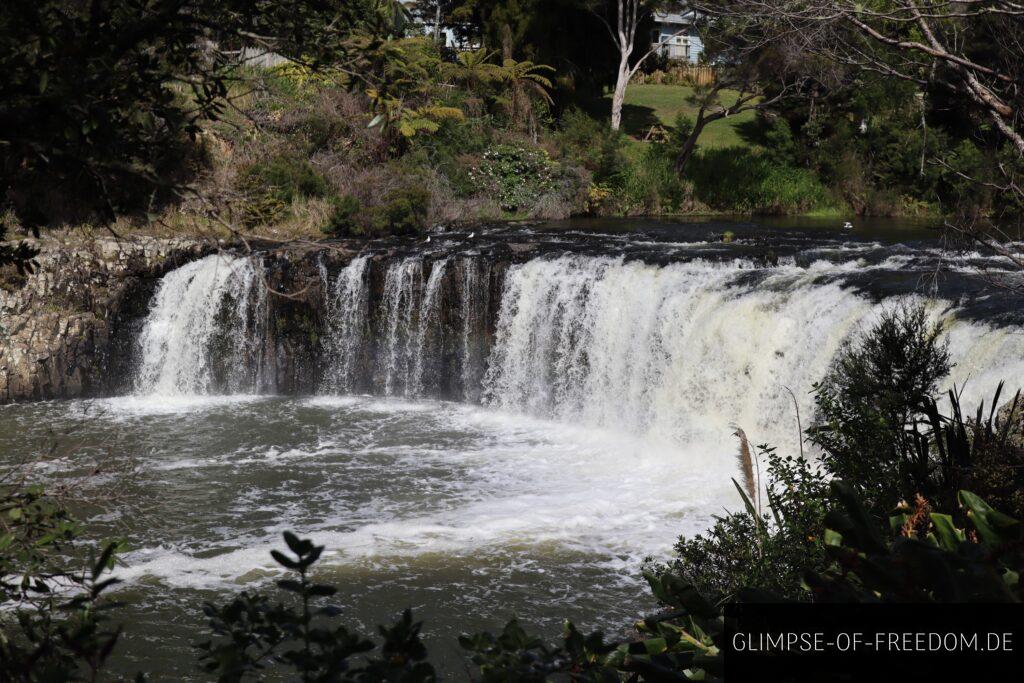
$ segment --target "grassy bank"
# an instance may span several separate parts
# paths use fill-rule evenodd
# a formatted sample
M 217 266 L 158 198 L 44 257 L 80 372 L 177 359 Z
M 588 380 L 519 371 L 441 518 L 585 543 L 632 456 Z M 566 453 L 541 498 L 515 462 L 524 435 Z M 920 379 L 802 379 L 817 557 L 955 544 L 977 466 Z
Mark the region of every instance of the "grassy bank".
M 696 118 L 699 108 L 693 101 L 693 88 L 689 86 L 649 84 L 635 84 L 628 89 L 623 111 L 623 130 L 629 137 L 642 141 L 647 137 L 652 128 L 662 128 L 673 131 L 680 116 Z M 754 112 L 748 111 L 732 117 L 714 122 L 707 126 L 699 141 L 700 147 L 706 149 L 729 147 L 749 147 L 755 122 Z M 593 115 L 606 118 L 610 116 L 611 96 L 607 95 L 599 100 L 592 102 L 588 109 Z M 724 91 L 721 102 L 727 106 L 735 102 L 737 95 L 734 91 Z

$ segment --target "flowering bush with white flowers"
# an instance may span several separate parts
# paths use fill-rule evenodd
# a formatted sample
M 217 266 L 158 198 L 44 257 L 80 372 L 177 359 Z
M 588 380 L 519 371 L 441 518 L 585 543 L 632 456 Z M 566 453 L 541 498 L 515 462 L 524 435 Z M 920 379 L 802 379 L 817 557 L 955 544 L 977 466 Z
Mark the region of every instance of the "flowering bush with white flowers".
M 483 162 L 469 171 L 470 178 L 479 191 L 495 195 L 504 211 L 515 212 L 533 204 L 538 197 L 556 190 L 558 167 L 544 150 L 506 144 L 494 146 L 485 152 Z

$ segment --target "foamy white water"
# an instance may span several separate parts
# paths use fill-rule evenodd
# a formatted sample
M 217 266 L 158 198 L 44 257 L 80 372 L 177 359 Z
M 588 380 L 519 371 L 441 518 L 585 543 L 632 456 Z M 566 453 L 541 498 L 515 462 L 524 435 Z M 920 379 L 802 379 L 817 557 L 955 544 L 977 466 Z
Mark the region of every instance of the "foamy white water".
M 899 297 L 878 304 L 837 283 L 821 283 L 817 276 L 831 268 L 821 263 L 812 268 L 780 267 L 761 272 L 754 287 L 738 281 L 751 264 L 697 262 L 660 266 L 609 258 L 565 257 L 553 260 L 535 260 L 513 268 L 508 274 L 494 347 L 485 384 L 486 402 L 496 407 L 635 434 L 667 444 L 711 443 L 721 446 L 731 423 L 739 423 L 756 443 L 767 442 L 794 450 L 798 448 L 794 405 L 787 388 L 795 394 L 804 421 L 812 415 L 812 385 L 823 377 L 844 340 L 873 324 L 884 309 L 904 303 Z M 999 329 L 960 319 L 947 302 L 931 301 L 932 316 L 948 331 L 952 359 L 957 365 L 948 383 L 967 384 L 966 405 L 991 396 L 1000 378 L 1019 383 L 1024 376 L 1024 335 L 1020 329 Z
M 175 396 L 212 393 L 215 361 L 219 361 L 227 370 L 229 386 L 241 388 L 259 371 L 260 358 L 252 352 L 252 344 L 258 342 L 261 304 L 265 298 L 265 288 L 258 283 L 256 267 L 250 260 L 222 254 L 215 254 L 180 267 L 164 277 L 152 301 L 149 314 L 139 338 L 140 361 L 135 382 L 136 394 Z

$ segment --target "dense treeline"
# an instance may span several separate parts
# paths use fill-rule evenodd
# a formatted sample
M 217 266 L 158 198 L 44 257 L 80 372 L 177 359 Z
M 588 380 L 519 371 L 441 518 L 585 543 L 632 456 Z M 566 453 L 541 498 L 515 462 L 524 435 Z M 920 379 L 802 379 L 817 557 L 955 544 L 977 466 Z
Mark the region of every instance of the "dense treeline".
M 942 57 L 917 62 L 913 73 L 890 74 L 885 64 L 906 65 L 881 42 L 861 64 L 832 48 L 848 35 L 816 16 L 771 15 L 757 3 L 738 0 L 707 8 L 668 2 L 457 0 L 403 4 L 387 0 L 214 3 L 153 0 L 90 3 L 14 1 L 0 15 L 0 178 L 4 231 L 17 234 L 70 223 L 167 225 L 182 231 L 280 229 L 284 233 L 378 234 L 415 232 L 438 222 L 575 215 L 716 212 L 958 216 L 958 223 L 1005 223 L 1016 218 L 1019 198 L 1013 180 L 1020 157 L 1012 143 L 970 98 L 961 97 Z M 713 85 L 663 87 L 682 115 L 666 124 L 628 99 L 629 77 L 665 84 L 672 66 L 648 50 L 652 10 L 690 12 L 717 77 Z M 983 76 L 986 68 L 1013 72 L 1013 42 L 999 41 L 985 51 L 976 40 L 967 55 Z M 629 66 L 623 130 L 611 130 L 605 89 L 617 84 L 623 53 Z M 981 11 L 942 21 L 983 43 L 1001 24 Z M 625 13 L 635 11 L 628 52 L 607 33 Z M 0 259 L 30 265 L 31 246 L 4 245 Z M 705 144 L 715 126 L 728 126 L 736 138 L 725 144 Z M 438 18 L 464 51 L 439 45 Z

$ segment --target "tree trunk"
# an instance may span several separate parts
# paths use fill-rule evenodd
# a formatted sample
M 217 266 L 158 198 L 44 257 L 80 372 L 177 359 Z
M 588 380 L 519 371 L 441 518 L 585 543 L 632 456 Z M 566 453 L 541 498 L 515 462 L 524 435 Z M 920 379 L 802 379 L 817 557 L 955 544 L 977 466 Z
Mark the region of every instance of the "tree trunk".
M 622 111 L 627 88 L 630 77 L 630 70 L 628 65 L 628 61 L 624 58 L 620 66 L 614 91 L 613 91 L 611 115 L 611 126 L 612 130 L 617 131 L 620 129 L 622 117 Z
M 711 119 L 705 118 L 702 111 L 698 116 L 697 120 L 691 133 L 685 142 L 682 149 L 676 159 L 675 164 L 675 168 L 676 172 L 681 174 L 693 153 L 699 137 L 704 128 Z

